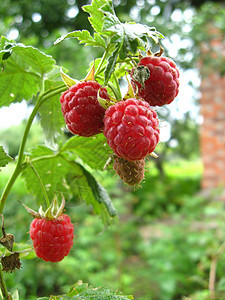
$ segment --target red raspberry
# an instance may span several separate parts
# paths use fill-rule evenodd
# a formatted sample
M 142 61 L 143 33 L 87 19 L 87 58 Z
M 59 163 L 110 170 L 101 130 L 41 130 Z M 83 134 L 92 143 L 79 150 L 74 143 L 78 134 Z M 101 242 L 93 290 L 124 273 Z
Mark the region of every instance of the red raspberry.
M 99 103 L 97 99 L 98 90 L 101 89 L 99 94 L 101 98 L 110 99 L 106 89 L 101 87 L 99 83 L 92 81 L 84 81 L 72 86 L 65 92 L 60 96 L 61 107 L 65 121 L 67 125 L 69 130 L 74 134 L 87 137 L 95 135 L 103 131 L 104 126 L 103 121 L 105 110 Z
M 132 81 L 132 85 L 135 91 L 138 86 L 138 96 L 148 102 L 152 106 L 162 106 L 171 103 L 177 95 L 179 90 L 179 72 L 173 60 L 167 57 L 146 56 L 140 60 L 137 67 L 132 69 L 131 73 Z M 143 69 L 139 73 L 140 68 L 139 66 L 147 67 L 150 73 L 143 75 Z
M 109 145 L 118 156 L 130 161 L 140 160 L 152 152 L 153 152 L 159 140 L 159 131 L 158 127 L 159 123 L 156 112 L 150 108 L 150 105 L 144 101 L 131 98 L 125 101 L 121 101 L 110 107 L 106 110 L 104 121 L 105 126 L 104 130 L 104 134 L 106 137 Z
M 31 222 L 30 229 L 30 236 L 33 242 L 33 245 L 37 256 L 42 259 L 46 261 L 54 262 L 58 262 L 62 260 L 62 259 L 69 254 L 70 250 L 73 245 L 74 231 L 74 227 L 71 221 L 70 217 L 64 214 L 56 219 L 51 220 L 45 219 L 40 219 L 36 218 Z

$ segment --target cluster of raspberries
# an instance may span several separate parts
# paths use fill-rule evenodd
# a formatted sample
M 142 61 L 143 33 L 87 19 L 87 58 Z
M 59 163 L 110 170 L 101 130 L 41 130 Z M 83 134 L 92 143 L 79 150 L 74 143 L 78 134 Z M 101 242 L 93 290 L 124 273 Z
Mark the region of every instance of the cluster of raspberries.
M 155 111 L 149 106 L 160 106 L 171 103 L 178 93 L 179 83 L 179 73 L 174 63 L 171 59 L 164 57 L 148 56 L 141 59 L 137 67 L 133 68 L 131 72 L 132 85 L 136 94 L 135 98 L 122 100 L 112 105 L 105 109 L 99 104 L 98 96 L 106 102 L 110 103 L 110 97 L 106 89 L 102 87 L 98 82 L 92 81 L 82 81 L 72 86 L 60 96 L 61 107 L 64 118 L 68 128 L 72 133 L 82 136 L 89 137 L 97 134 L 103 132 L 109 145 L 115 153 L 113 168 L 123 181 L 130 185 L 134 186 L 138 184 L 143 180 L 145 171 L 145 157 L 152 153 L 156 147 L 159 141 L 159 122 Z M 58 262 L 68 255 L 73 245 L 74 231 L 74 227 L 69 216 L 61 213 L 57 216 L 52 218 L 42 217 L 32 211 L 32 213 L 35 218 L 31 223 L 30 230 L 30 235 L 37 256 L 45 261 Z
M 106 88 L 101 87 L 100 83 L 93 81 L 84 81 L 70 87 L 67 91 L 62 94 L 60 99 L 62 112 L 68 128 L 72 133 L 82 136 L 89 137 L 97 134 L 103 132 L 107 140 L 108 145 L 111 147 L 117 157 L 123 160 L 114 160 L 114 168 L 123 180 L 129 176 L 124 176 L 123 170 L 129 170 L 130 177 L 140 177 L 135 173 L 139 173 L 140 165 L 144 166 L 143 162 L 144 158 L 153 152 L 159 141 L 159 123 L 156 112 L 149 106 L 160 106 L 171 103 L 178 94 L 179 84 L 179 73 L 174 62 L 170 59 L 166 57 L 146 56 L 141 59 L 136 67 L 131 70 L 131 83 L 136 94 L 135 98 L 132 98 L 120 101 L 106 109 L 101 106 L 98 101 L 98 95 L 107 102 L 111 100 Z M 132 178 L 129 182 L 136 182 Z

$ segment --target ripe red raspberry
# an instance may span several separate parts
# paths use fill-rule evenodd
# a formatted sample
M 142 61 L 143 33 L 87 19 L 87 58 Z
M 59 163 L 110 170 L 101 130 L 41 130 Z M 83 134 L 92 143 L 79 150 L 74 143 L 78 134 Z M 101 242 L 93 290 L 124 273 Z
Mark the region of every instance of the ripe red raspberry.
M 71 221 L 70 217 L 64 214 L 53 220 L 35 218 L 31 223 L 30 228 L 30 236 L 33 242 L 34 250 L 35 248 L 36 255 L 46 261 L 54 262 L 58 262 L 62 260 L 62 259 L 69 254 L 70 250 L 73 245 L 74 231 L 74 227 Z
M 159 140 L 159 131 L 158 127 L 159 123 L 156 112 L 152 110 L 147 102 L 131 98 L 125 101 L 121 101 L 111 106 L 106 110 L 104 120 L 105 127 L 103 132 L 107 139 L 109 145 L 118 156 L 130 161 L 140 160 L 152 152 L 153 152 Z
M 103 131 L 104 126 L 103 121 L 105 110 L 99 103 L 97 99 L 98 90 L 101 89 L 99 94 L 101 98 L 110 99 L 105 88 L 101 88 L 100 84 L 94 81 L 84 81 L 72 86 L 65 92 L 60 96 L 61 107 L 64 118 L 69 130 L 74 134 L 87 137 L 95 135 Z
M 179 90 L 179 72 L 173 60 L 167 57 L 147 56 L 140 60 L 137 67 L 132 69 L 131 73 L 132 81 L 132 85 L 135 91 L 136 91 L 138 87 L 138 96 L 148 102 L 152 106 L 162 106 L 171 103 L 177 95 Z M 143 70 L 145 66 L 147 69 Z

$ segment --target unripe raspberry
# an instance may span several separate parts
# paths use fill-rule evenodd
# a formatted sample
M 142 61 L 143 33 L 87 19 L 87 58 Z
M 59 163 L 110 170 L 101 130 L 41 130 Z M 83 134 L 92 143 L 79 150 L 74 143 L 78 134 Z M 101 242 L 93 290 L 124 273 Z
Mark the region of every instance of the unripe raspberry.
M 136 68 L 133 68 L 131 72 L 132 81 L 132 85 L 134 89 L 138 94 L 138 96 L 148 102 L 152 106 L 162 106 L 171 103 L 177 95 L 179 90 L 179 72 L 173 60 L 167 57 L 147 56 L 141 59 Z
M 137 185 L 144 179 L 145 167 L 145 159 L 143 159 L 135 161 L 128 161 L 120 157 L 116 157 L 114 160 L 113 168 L 123 181 L 129 185 L 133 186 Z
M 140 160 L 149 154 L 153 152 L 159 140 L 159 131 L 158 127 L 159 123 L 156 112 L 152 110 L 147 102 L 131 98 L 127 100 L 119 102 L 111 106 L 106 110 L 104 120 L 105 127 L 103 132 L 107 139 L 109 145 L 115 153 L 118 156 L 130 161 Z
M 110 99 L 105 88 L 101 88 L 100 84 L 94 81 L 84 81 L 72 86 L 65 92 L 64 92 L 60 98 L 62 112 L 66 123 L 69 130 L 74 134 L 87 137 L 95 135 L 103 131 L 104 126 L 103 121 L 105 110 L 99 103 L 97 99 L 97 95 L 100 88 L 99 96 L 106 100 Z
M 61 261 L 64 257 L 68 255 L 73 244 L 74 232 L 74 227 L 69 216 L 64 214 L 55 219 L 51 219 L 53 220 L 35 218 L 31 223 L 30 228 L 30 236 L 33 242 L 33 245 L 37 256 L 42 259 L 46 261 L 53 262 L 57 262 Z

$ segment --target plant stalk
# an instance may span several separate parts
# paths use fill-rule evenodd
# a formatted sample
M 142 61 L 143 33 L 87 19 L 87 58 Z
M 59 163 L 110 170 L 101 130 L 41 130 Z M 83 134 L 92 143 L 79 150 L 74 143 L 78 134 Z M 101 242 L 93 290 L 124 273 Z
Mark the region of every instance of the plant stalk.
M 0 270 L 0 286 L 2 293 L 2 295 L 4 300 L 8 300 L 11 299 L 7 289 L 3 274 L 2 269 L 1 267 Z
M 217 251 L 212 260 L 210 268 L 209 281 L 209 287 L 210 295 L 210 299 L 216 299 L 215 296 L 215 290 L 216 274 L 217 264 L 220 254 L 224 252 L 225 247 L 225 243 L 224 241 Z
M 107 56 L 109 51 L 108 47 L 107 47 L 104 53 L 98 66 L 96 71 L 95 72 L 95 79 L 102 70 L 101 69 L 104 62 Z

